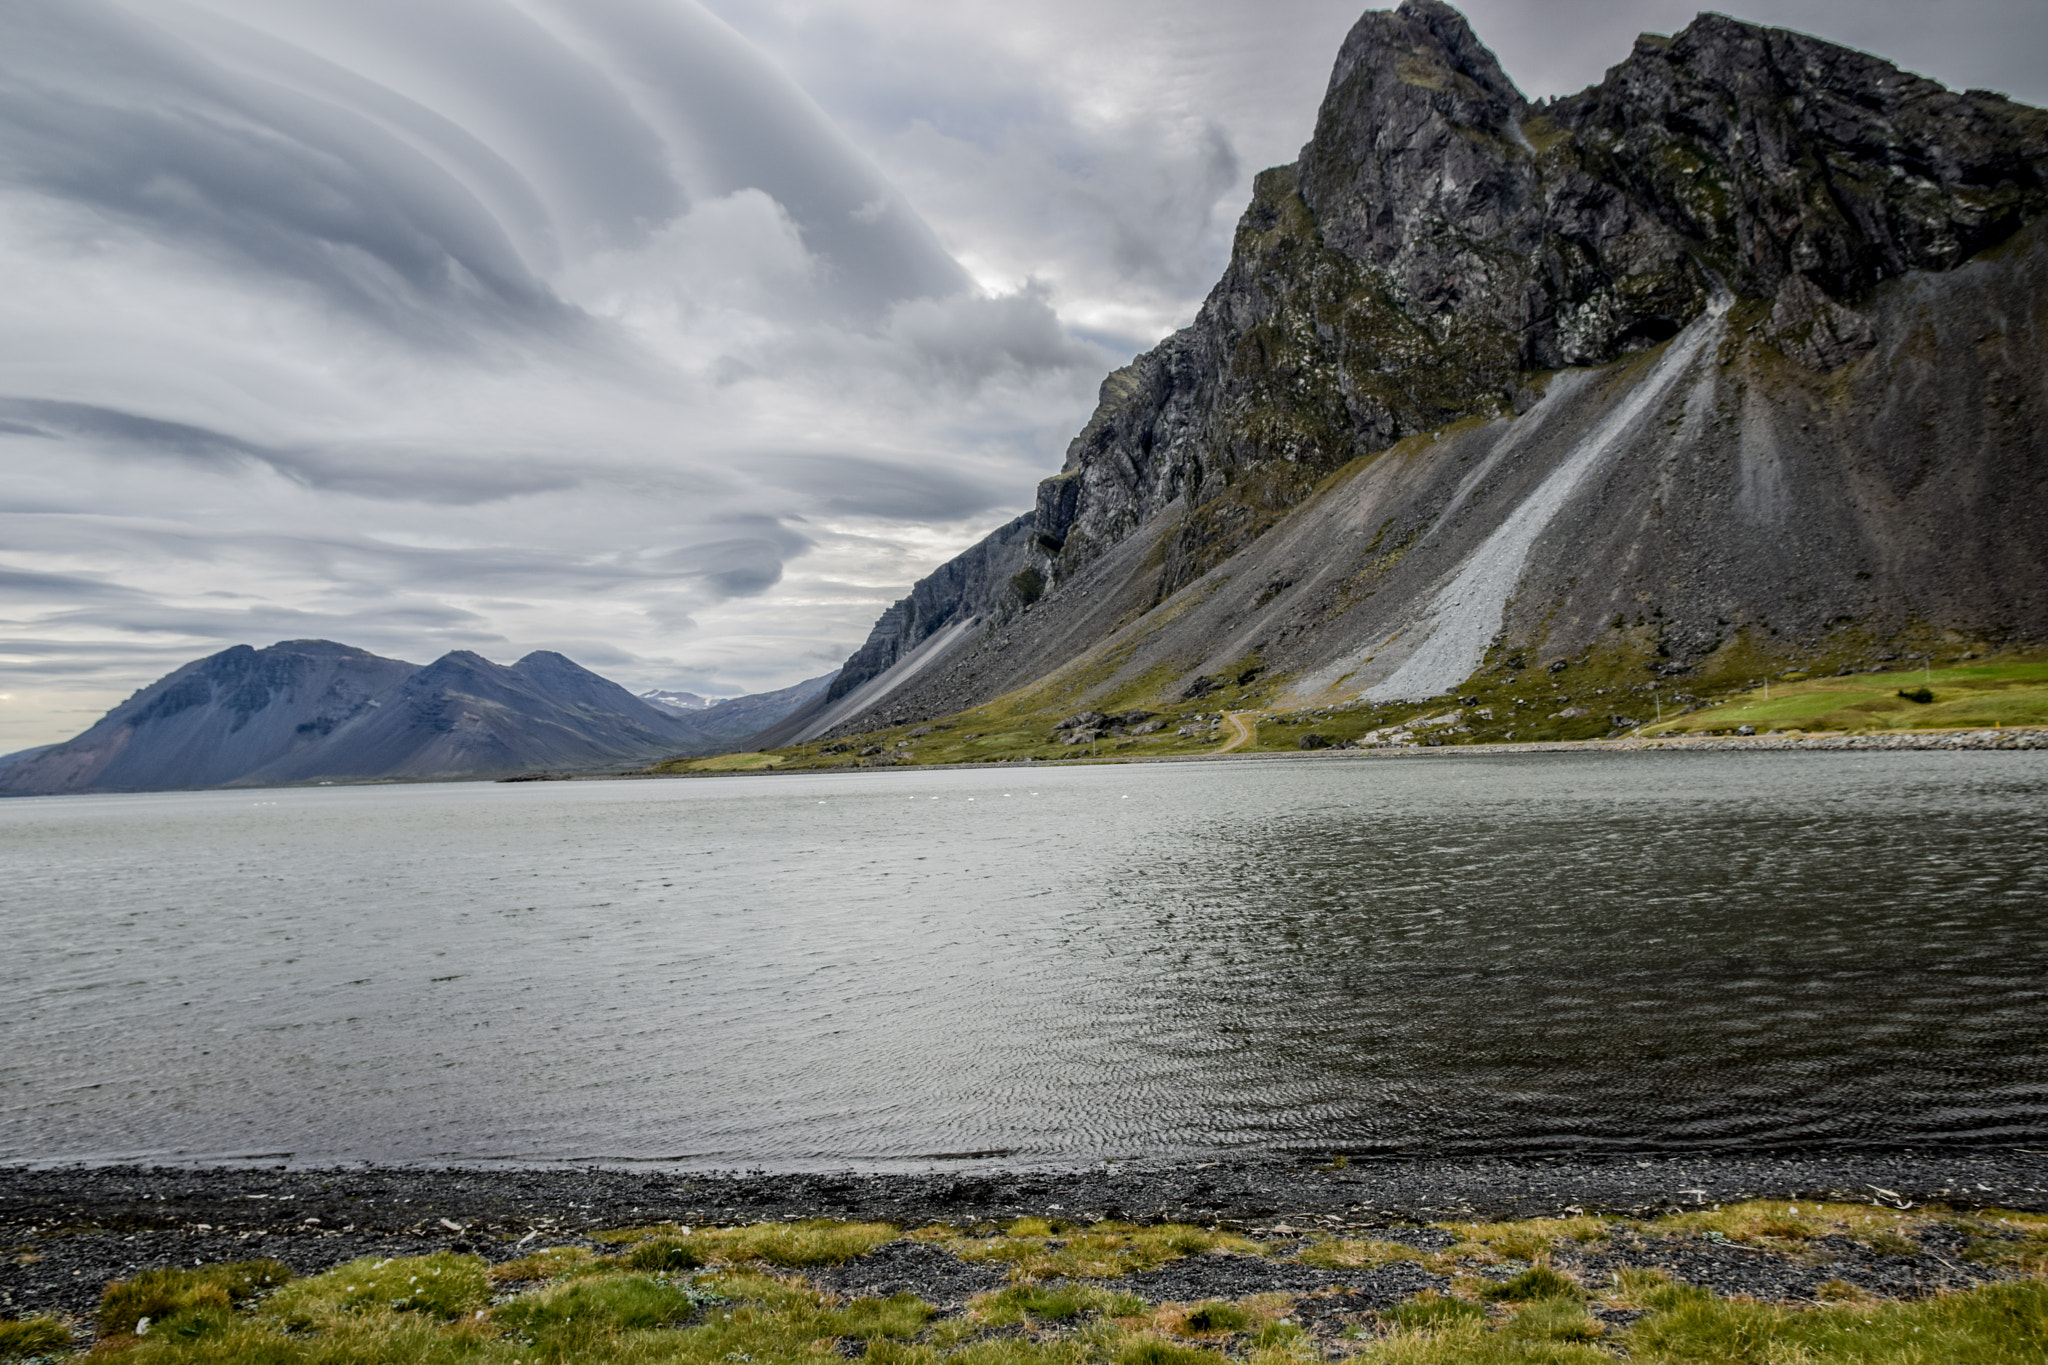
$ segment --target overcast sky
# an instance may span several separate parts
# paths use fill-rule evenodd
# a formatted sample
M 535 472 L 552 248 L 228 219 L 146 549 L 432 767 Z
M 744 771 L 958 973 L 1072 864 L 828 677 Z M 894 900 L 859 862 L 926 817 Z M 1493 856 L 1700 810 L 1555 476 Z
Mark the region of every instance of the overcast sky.
M 229 645 L 320 635 L 422 663 L 458 646 L 501 660 L 554 648 L 624 683 L 726 694 L 783 685 L 831 669 L 914 579 L 1029 503 L 1036 480 L 1055 470 L 1104 373 L 1189 319 L 1220 269 L 1252 172 L 1295 156 L 1354 7 L 1318 0 L 0 0 L 0 636 L 0 751 L 63 739 L 174 665 Z M 2047 103 L 2048 5 L 2039 0 L 1756 0 L 1732 12 L 1858 45 L 1949 83 Z M 1625 56 L 1634 33 L 1682 28 L 1692 9 L 1653 0 L 1476 0 L 1466 11 L 1528 95 L 1570 93 Z

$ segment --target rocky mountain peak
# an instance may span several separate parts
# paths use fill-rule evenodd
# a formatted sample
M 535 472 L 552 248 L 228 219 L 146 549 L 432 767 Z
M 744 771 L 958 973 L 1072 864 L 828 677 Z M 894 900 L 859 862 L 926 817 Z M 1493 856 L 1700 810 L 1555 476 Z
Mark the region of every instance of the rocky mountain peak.
M 1920 471 L 1938 460 L 1932 430 L 1954 445 L 1938 458 L 2002 484 L 2030 428 L 2006 417 L 2034 397 L 1979 398 L 1931 361 L 1925 298 L 1891 287 L 1975 267 L 2048 210 L 2048 114 L 1983 91 L 1953 92 L 1879 58 L 1805 35 L 1706 14 L 1672 37 L 1645 33 L 1596 86 L 1562 100 L 1527 102 L 1458 11 L 1438 0 L 1407 0 L 1397 10 L 1366 12 L 1343 42 L 1311 139 L 1297 163 L 1258 176 L 1226 269 L 1192 323 L 1108 378 L 1059 475 L 1040 484 L 1035 510 L 936 572 L 882 618 L 833 686 L 832 726 L 942 713 L 986 688 L 1019 686 L 1085 653 L 1200 581 L 1222 601 L 1232 562 L 1350 470 L 1401 445 L 1536 417 L 1506 451 L 1547 422 L 1606 451 L 1636 448 L 1635 414 L 1664 402 L 1681 371 L 1702 393 L 1725 372 L 1743 440 L 1690 489 L 1643 493 L 1657 520 L 1724 476 L 1729 459 L 1745 471 L 1737 506 L 1755 521 L 1791 515 L 1782 462 L 1824 411 L 1845 424 L 1837 446 Z M 1416 546 L 1450 542 L 1423 503 L 1394 500 L 1359 540 L 1377 556 L 1289 631 L 1326 640 L 1337 620 L 1379 619 L 1363 604 Z M 1721 330 L 1685 343 L 1684 364 L 1651 362 L 1640 403 L 1608 418 L 1556 417 L 1557 372 L 1590 372 L 1674 341 L 1696 324 Z M 1709 606 L 1705 587 L 1688 600 L 1703 652 L 1742 619 L 1793 616 L 1782 574 L 1741 598 Z M 2025 374 L 2031 326 L 2017 310 L 1972 324 L 1983 375 Z M 1694 580 L 1691 556 L 1721 554 L 1705 531 L 1663 583 L 1631 587 L 1610 623 Z M 1876 562 L 1889 555 L 1861 503 L 1842 511 L 1838 546 Z M 2027 571 L 1984 576 L 1952 594 L 1991 620 L 2001 604 Z M 1243 608 L 1255 620 L 1304 590 L 1308 569 L 1289 566 Z M 1278 658 L 1284 632 L 1240 623 L 1242 652 Z M 1665 418 L 1708 451 L 1704 397 Z M 1976 310 L 1995 294 L 1982 278 L 1941 287 Z M 1907 440 L 1884 425 L 1920 402 L 1932 405 Z M 1462 517 L 1494 483 L 1443 494 Z M 1985 504 L 1943 511 L 1986 528 Z M 1664 530 L 1625 549 L 1638 567 Z M 1794 392 L 1828 375 L 1832 396 Z M 1419 448 L 1396 467 L 1432 467 Z
M 2048 206 L 2048 114 L 1980 90 L 1957 93 L 1868 54 L 1798 33 L 1705 14 L 1670 40 L 1646 36 L 1602 82 L 1546 111 L 1574 145 L 1567 174 L 1599 180 L 1628 195 L 1635 217 L 1658 225 L 1743 297 L 1772 298 L 1789 274 L 1802 273 L 1835 298 L 1849 298 L 1909 270 L 1946 270 L 1995 243 Z
M 1363 261 L 1390 267 L 1410 242 L 1452 227 L 1491 235 L 1526 209 L 1532 175 L 1520 151 L 1518 126 L 1528 104 L 1459 13 L 1439 0 L 1410 0 L 1394 12 L 1369 11 L 1357 22 L 1344 43 L 1318 116 L 1314 139 L 1303 150 L 1298 191 L 1316 216 L 1324 241 Z

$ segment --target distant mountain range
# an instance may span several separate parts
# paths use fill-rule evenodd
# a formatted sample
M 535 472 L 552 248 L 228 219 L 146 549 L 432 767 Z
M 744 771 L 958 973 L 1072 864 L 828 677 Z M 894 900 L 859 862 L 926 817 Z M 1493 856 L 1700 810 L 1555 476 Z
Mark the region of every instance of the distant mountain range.
M 643 700 L 659 709 L 680 715 L 707 709 L 717 704 L 717 701 L 691 692 L 660 689 L 652 689 L 637 695 Z
M 325 781 L 485 778 L 532 771 L 593 772 L 643 764 L 662 757 L 720 752 L 822 694 L 831 674 L 773 693 L 731 699 L 684 712 L 637 696 L 557 653 L 538 650 L 505 667 L 468 651 L 453 651 L 425 667 L 324 640 L 299 640 L 259 649 L 240 645 L 193 662 L 138 692 L 70 742 L 0 757 L 0 795 L 298 784 Z

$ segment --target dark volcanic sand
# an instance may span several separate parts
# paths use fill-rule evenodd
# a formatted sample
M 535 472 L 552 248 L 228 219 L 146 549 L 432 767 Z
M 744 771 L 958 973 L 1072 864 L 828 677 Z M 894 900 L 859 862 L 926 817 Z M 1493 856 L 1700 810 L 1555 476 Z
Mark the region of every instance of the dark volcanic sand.
M 1908 1202 L 2048 1209 L 2048 1153 L 1983 1150 L 1946 1154 L 1360 1162 L 1341 1169 L 1275 1158 L 1173 1166 L 1122 1165 L 1075 1171 L 985 1169 L 913 1174 L 737 1174 L 598 1169 L 272 1169 L 8 1168 L 0 1176 L 0 1314 L 90 1314 L 105 1283 L 149 1267 L 272 1256 L 304 1274 L 364 1255 L 415 1255 L 449 1248 L 506 1260 L 530 1232 L 526 1246 L 572 1243 L 593 1230 L 662 1221 L 727 1224 L 810 1216 L 879 1219 L 908 1227 L 930 1222 L 970 1223 L 1024 1215 L 1217 1223 L 1284 1240 L 1303 1230 L 1349 1231 L 1434 1246 L 1444 1235 L 1401 1225 L 1456 1218 L 1511 1218 L 1586 1212 L 1643 1214 L 1754 1197 L 1872 1200 L 1877 1186 Z M 1653 1265 L 1722 1293 L 1799 1300 L 1836 1277 L 1889 1297 L 1909 1297 L 1992 1277 L 1931 1236 L 1916 1256 L 1882 1256 L 1832 1237 L 1814 1245 L 1826 1265 L 1699 1240 L 1624 1236 L 1559 1256 L 1559 1263 L 1600 1281 L 1619 1265 Z M 1382 1306 L 1439 1280 L 1409 1263 L 1358 1271 L 1323 1271 L 1240 1256 L 1205 1256 L 1126 1278 L 1119 1285 L 1156 1302 L 1239 1296 L 1271 1289 L 1340 1291 L 1310 1317 Z M 819 1286 L 850 1295 L 911 1292 L 943 1305 L 999 1285 L 999 1271 L 961 1263 L 929 1247 L 895 1244 L 849 1265 L 812 1272 Z

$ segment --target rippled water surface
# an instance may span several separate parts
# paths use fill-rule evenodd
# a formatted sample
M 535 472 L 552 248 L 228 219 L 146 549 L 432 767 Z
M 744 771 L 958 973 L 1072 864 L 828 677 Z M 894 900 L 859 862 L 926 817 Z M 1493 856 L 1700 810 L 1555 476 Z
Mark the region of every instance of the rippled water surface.
M 794 1166 L 1001 1153 L 1044 1162 L 1257 1148 L 1426 1151 L 2043 1140 L 2048 1110 L 2048 755 L 1787 753 L 1426 758 L 78 797 L 0 801 L 0 1158 L 585 1159 Z

